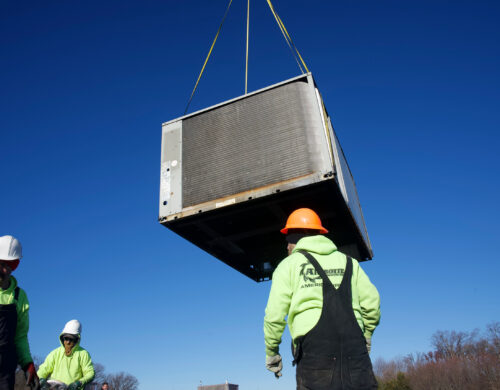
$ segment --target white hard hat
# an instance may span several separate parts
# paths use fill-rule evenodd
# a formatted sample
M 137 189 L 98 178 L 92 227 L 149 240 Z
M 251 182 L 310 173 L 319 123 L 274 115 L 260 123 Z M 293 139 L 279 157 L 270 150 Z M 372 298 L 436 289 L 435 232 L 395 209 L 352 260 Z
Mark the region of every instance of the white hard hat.
M 74 319 L 67 322 L 61 334 L 67 334 L 76 335 L 80 336 L 82 328 L 81 324 L 78 320 Z
M 0 237 L 0 260 L 8 261 L 22 259 L 22 247 L 19 241 L 14 237 L 9 235 L 5 235 Z

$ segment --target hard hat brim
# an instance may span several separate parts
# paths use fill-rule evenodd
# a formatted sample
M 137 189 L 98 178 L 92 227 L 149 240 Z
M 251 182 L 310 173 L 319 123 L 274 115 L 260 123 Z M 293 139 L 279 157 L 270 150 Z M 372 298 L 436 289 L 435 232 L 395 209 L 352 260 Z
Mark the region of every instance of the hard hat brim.
M 319 232 L 319 234 L 325 234 L 329 232 L 328 230 L 321 226 L 317 226 L 319 227 L 309 227 L 306 229 L 311 230 L 318 230 Z M 304 229 L 304 227 L 300 227 L 288 226 L 284 228 L 279 231 L 283 234 L 288 234 L 288 230 L 291 229 Z

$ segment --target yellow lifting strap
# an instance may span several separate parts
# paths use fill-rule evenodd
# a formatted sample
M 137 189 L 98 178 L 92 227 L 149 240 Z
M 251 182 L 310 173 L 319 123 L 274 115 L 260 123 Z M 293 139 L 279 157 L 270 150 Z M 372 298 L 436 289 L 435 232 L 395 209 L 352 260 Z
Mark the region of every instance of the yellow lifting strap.
M 297 48 L 279 16 L 275 10 L 270 0 L 266 0 L 284 37 L 300 69 L 301 73 L 304 73 L 303 67 L 308 74 L 309 70 Z M 229 10 L 233 0 L 229 0 L 229 2 L 214 39 L 203 65 L 187 104 L 184 112 L 184 116 L 186 114 L 194 95 L 200 80 L 210 57 Z M 247 92 L 248 66 L 248 51 L 249 23 L 250 1 L 248 0 L 247 19 L 247 36 L 246 59 L 245 82 L 245 95 Z
M 281 19 L 275 10 L 270 0 L 266 0 L 269 6 L 286 41 L 292 52 L 302 73 L 304 73 L 302 68 L 295 55 L 296 53 L 302 64 L 307 73 L 309 73 L 309 70 L 298 50 L 292 40 Z
M 294 57 L 302 73 L 304 72 L 297 58 L 298 57 L 307 73 L 309 73 L 309 70 L 298 50 L 292 40 L 281 19 L 275 10 L 270 0 L 266 0 L 276 20 L 279 27 L 283 34 L 288 45 L 294 54 Z M 332 142 L 330 134 L 328 122 L 326 109 L 321 94 L 319 97 L 321 104 L 323 118 L 325 130 L 328 141 L 330 157 L 334 165 L 334 157 L 332 147 Z
M 250 13 L 250 0 L 248 0 L 247 3 L 247 21 L 246 42 L 246 58 L 245 79 L 245 96 L 247 93 L 248 75 L 248 71 L 249 45 L 249 33 Z
M 186 114 L 193 97 L 205 68 L 211 54 L 214 47 L 227 15 L 230 7 L 232 3 L 232 0 L 230 0 L 227 7 L 221 22 L 214 39 L 207 56 L 201 70 L 197 80 L 190 97 L 185 110 L 184 115 Z

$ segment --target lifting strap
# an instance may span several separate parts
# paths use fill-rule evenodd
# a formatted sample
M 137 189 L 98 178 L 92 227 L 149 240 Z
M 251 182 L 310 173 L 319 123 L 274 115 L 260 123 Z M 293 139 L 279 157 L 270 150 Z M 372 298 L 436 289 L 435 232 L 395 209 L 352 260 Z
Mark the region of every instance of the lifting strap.
M 245 96 L 247 93 L 248 71 L 248 59 L 249 55 L 248 51 L 249 43 L 249 36 L 250 8 L 250 0 L 248 0 L 247 5 L 247 22 L 246 41 L 246 60 L 245 79 Z
M 201 70 L 197 80 L 190 97 L 185 110 L 184 115 L 186 114 L 193 97 L 205 68 L 211 54 L 214 47 L 227 15 L 230 7 L 232 3 L 232 0 L 229 0 L 229 2 L 221 22 L 214 39 L 207 56 Z
M 272 5 L 271 0 L 267 0 L 267 2 L 288 45 L 291 50 L 298 65 L 302 73 L 304 74 L 304 70 L 299 62 L 299 58 L 306 72 L 309 73 L 309 70 L 305 62 L 300 54 L 291 37 L 285 27 L 284 24 Z M 326 135 L 328 140 L 329 152 L 331 161 L 333 166 L 335 166 L 334 156 L 332 148 L 332 140 L 330 134 L 328 122 L 328 118 L 325 106 L 320 94 L 319 97 L 321 103 L 322 113 Z
M 273 7 L 271 0 L 266 0 L 274 17 L 297 63 L 302 74 L 304 74 L 304 68 L 306 73 L 310 73 L 306 64 L 279 16 Z M 233 0 L 229 0 L 229 2 L 214 39 L 206 58 L 199 75 L 189 99 L 184 112 L 185 116 L 192 100 L 200 80 L 207 64 L 216 42 Z M 250 1 L 248 0 L 247 17 L 247 32 L 246 55 L 245 84 L 245 94 L 247 94 L 248 64 L 248 52 L 249 30 L 249 23 Z
M 281 19 L 275 10 L 270 0 L 267 0 L 267 2 L 285 39 L 294 56 L 295 59 L 303 75 L 304 71 L 298 60 L 300 60 L 306 72 L 309 73 L 309 70 L 298 50 L 292 40 Z

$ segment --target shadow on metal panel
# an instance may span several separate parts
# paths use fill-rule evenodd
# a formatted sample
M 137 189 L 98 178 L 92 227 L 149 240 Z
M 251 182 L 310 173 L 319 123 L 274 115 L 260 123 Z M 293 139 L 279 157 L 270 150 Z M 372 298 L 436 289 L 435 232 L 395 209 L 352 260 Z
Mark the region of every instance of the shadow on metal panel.
M 285 236 L 279 232 L 284 225 L 289 214 L 294 210 L 301 207 L 307 207 L 316 211 L 320 216 L 324 226 L 330 231 L 327 235 L 337 246 L 339 250 L 361 261 L 371 259 L 372 253 L 365 245 L 346 206 L 334 178 L 311 185 L 273 194 L 263 198 L 252 200 L 165 223 L 163 225 L 238 271 L 258 282 L 271 279 L 272 273 L 279 262 L 287 256 Z

